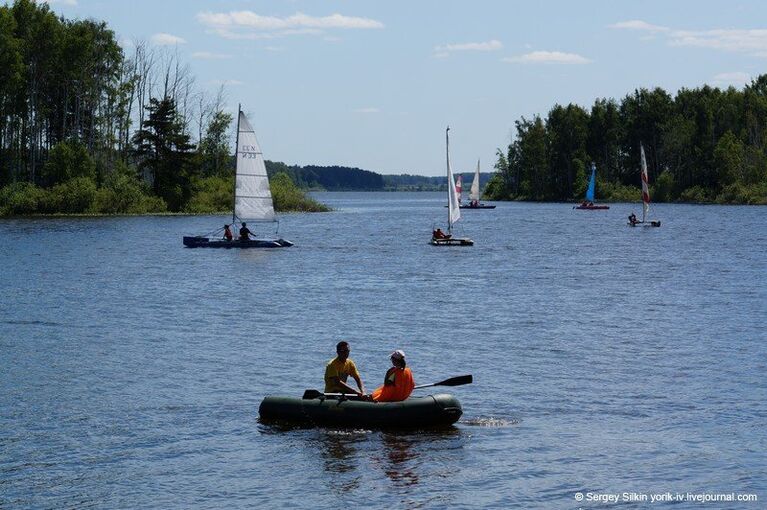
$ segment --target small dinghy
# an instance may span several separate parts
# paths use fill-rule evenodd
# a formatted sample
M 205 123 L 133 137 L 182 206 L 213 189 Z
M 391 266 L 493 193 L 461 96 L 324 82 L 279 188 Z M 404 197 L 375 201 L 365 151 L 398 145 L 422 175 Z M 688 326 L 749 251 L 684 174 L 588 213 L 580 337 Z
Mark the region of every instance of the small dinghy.
M 239 108 L 237 130 L 235 184 L 233 205 L 232 226 L 239 220 L 245 228 L 244 220 L 277 223 L 268 177 L 262 152 L 253 129 L 244 113 Z M 294 246 L 291 242 L 282 239 L 266 238 L 249 238 L 248 234 L 240 238 L 234 238 L 227 224 L 224 236 L 209 238 L 211 234 L 219 234 L 225 229 L 220 229 L 208 235 L 183 236 L 183 245 L 188 248 L 278 248 Z
M 610 206 L 602 205 L 594 205 L 595 191 L 595 178 L 596 166 L 592 161 L 591 170 L 591 174 L 586 194 L 585 199 L 581 204 L 573 207 L 573 209 L 582 210 L 608 210 Z
M 418 397 L 412 397 L 400 402 L 374 402 L 362 400 L 358 397 L 338 395 L 327 395 L 315 390 L 307 390 L 303 398 L 283 396 L 266 396 L 259 406 L 260 422 L 286 422 L 307 425 L 337 425 L 353 427 L 386 428 L 426 428 L 453 425 L 461 416 L 463 411 L 460 403 L 454 396 L 447 394 L 440 394 Z
M 449 125 L 446 130 L 446 146 L 448 205 L 448 230 L 447 234 L 443 234 L 440 228 L 433 231 L 430 244 L 434 246 L 473 246 L 473 240 L 465 238 L 456 238 L 452 236 L 452 228 L 454 223 L 460 219 L 460 207 L 457 190 L 453 183 L 454 181 L 450 163 L 449 150 Z
M 630 214 L 628 225 L 632 227 L 661 227 L 661 221 L 657 220 L 650 220 L 646 219 L 649 211 L 650 196 L 649 195 L 649 181 L 645 153 L 642 145 L 640 142 L 641 181 L 642 185 L 642 197 L 643 207 L 642 220 L 638 221 L 633 212 Z

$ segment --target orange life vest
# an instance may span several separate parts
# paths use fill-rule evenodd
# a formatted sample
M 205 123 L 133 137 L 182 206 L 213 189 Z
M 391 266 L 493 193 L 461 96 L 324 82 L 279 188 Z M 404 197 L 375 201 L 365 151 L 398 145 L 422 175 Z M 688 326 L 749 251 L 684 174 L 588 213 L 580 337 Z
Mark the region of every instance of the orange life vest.
M 408 398 L 415 387 L 415 383 L 410 368 L 393 368 L 393 374 L 387 376 L 387 378 L 394 376 L 394 385 L 384 385 L 373 391 L 372 396 L 373 400 L 380 402 L 393 402 L 402 401 Z

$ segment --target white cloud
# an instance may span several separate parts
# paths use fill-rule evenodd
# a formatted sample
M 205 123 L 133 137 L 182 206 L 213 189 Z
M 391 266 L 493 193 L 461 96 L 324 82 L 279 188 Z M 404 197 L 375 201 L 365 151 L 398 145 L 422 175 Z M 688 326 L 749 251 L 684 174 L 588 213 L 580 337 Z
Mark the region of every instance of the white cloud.
M 750 82 L 752 78 L 748 73 L 742 72 L 728 72 L 715 75 L 713 78 L 714 84 L 721 86 L 727 86 L 731 85 L 736 86 L 743 86 Z
M 150 40 L 154 45 L 159 46 L 168 46 L 184 44 L 187 41 L 180 37 L 165 33 L 159 33 L 151 36 Z
M 196 59 L 207 60 L 217 60 L 230 59 L 233 57 L 228 54 L 222 54 L 204 51 L 200 52 L 193 52 L 192 57 Z
M 244 38 L 251 39 L 300 34 L 321 34 L 326 30 L 339 29 L 376 29 L 385 27 L 381 22 L 369 18 L 353 17 L 337 14 L 321 17 L 310 16 L 299 12 L 291 16 L 286 17 L 262 16 L 252 11 L 232 11 L 227 13 L 202 12 L 197 14 L 197 20 L 212 31 L 225 38 Z
M 592 61 L 578 54 L 555 51 L 534 51 L 523 55 L 505 58 L 501 61 L 512 63 L 527 63 L 535 64 L 539 63 L 546 64 L 587 64 L 592 62 Z
M 670 36 L 669 44 L 673 46 L 686 46 L 708 48 L 732 52 L 748 53 L 755 56 L 767 57 L 767 29 L 715 29 L 704 31 L 696 31 L 678 30 L 673 32 Z
M 381 111 L 377 108 L 373 107 L 368 107 L 364 108 L 355 109 L 353 113 L 358 113 L 367 114 L 378 113 Z
M 649 32 L 656 34 L 663 34 L 670 46 L 706 48 L 735 53 L 744 53 L 760 57 L 767 57 L 767 29 L 731 29 L 691 30 L 674 29 L 650 24 L 640 20 L 630 20 L 609 25 L 610 28 L 626 29 Z
M 664 26 L 654 25 L 641 20 L 630 20 L 616 23 L 608 26 L 609 28 L 620 29 L 634 30 L 638 31 L 655 32 L 662 32 L 669 31 L 669 28 Z
M 497 40 L 491 40 L 486 42 L 454 44 L 449 44 L 435 47 L 435 52 L 438 54 L 457 51 L 496 51 L 502 49 L 503 47 L 502 43 Z

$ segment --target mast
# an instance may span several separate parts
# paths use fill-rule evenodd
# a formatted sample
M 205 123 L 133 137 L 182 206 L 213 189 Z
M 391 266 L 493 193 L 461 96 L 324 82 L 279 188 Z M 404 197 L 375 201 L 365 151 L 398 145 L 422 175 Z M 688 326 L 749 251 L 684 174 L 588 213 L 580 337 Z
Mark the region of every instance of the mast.
M 448 233 L 450 236 L 452 228 L 451 215 L 451 210 L 452 204 L 450 198 L 450 187 L 454 185 L 451 174 L 449 155 L 449 132 L 450 128 L 447 125 L 446 132 L 446 163 L 447 167 L 448 189 Z
M 649 193 L 648 175 L 647 164 L 644 149 L 642 144 L 640 141 L 640 151 L 641 173 L 642 195 L 643 206 L 642 223 L 646 221 L 646 216 L 649 210 L 649 204 L 650 200 Z
M 239 139 L 241 106 L 238 102 L 238 111 L 237 122 L 236 135 L 235 158 L 235 174 L 233 194 L 232 220 L 232 224 L 234 224 L 236 218 L 235 211 L 236 198 L 237 176 L 237 171 L 236 169 L 239 162 Z

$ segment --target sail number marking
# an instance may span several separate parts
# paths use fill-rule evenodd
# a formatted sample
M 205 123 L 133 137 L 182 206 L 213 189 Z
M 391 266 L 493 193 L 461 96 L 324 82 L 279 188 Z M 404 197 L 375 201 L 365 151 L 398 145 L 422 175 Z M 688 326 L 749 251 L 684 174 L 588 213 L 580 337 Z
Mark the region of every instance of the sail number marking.
M 257 158 L 257 156 L 263 154 L 259 151 L 257 146 L 249 145 L 242 145 L 240 153 L 243 159 L 253 159 Z

